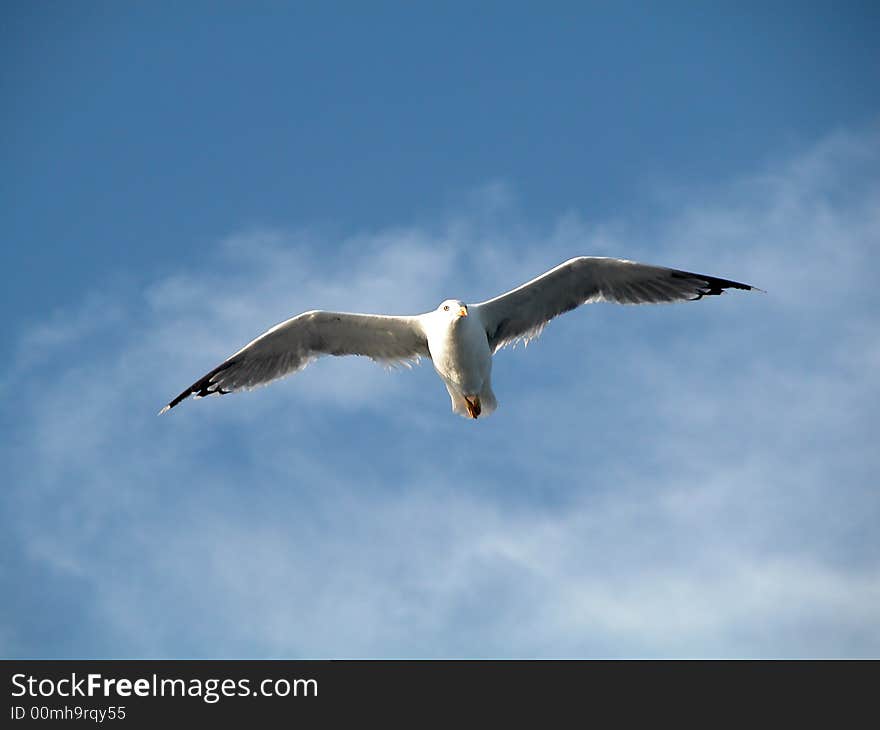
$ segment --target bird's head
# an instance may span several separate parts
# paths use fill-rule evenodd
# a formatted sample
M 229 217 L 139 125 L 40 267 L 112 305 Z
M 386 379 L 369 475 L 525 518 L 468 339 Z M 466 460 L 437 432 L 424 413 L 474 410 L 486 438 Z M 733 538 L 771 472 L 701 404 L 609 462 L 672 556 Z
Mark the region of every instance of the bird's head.
M 463 318 L 468 316 L 468 308 L 466 304 L 458 300 L 454 300 L 450 299 L 443 302 L 438 307 L 437 312 L 442 316 L 452 322 L 456 322 Z

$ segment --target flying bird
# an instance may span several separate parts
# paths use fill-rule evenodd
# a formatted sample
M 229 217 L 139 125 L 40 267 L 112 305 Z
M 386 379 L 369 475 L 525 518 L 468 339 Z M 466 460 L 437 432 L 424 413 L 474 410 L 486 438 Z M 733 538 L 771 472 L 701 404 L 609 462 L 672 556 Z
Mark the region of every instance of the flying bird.
M 755 290 L 753 286 L 711 276 L 607 257 L 577 257 L 502 295 L 473 305 L 454 299 L 445 300 L 433 311 L 414 316 L 394 316 L 310 310 L 272 327 L 181 392 L 159 412 L 163 414 L 190 396 L 221 395 L 262 385 L 302 369 L 321 355 L 362 355 L 384 364 L 408 363 L 430 357 L 450 396 L 453 412 L 472 419 L 490 414 L 498 406 L 491 384 L 492 355 L 508 344 L 537 337 L 550 320 L 583 304 L 604 301 L 626 304 L 658 303 L 701 299 L 705 296 L 722 294 L 725 289 Z

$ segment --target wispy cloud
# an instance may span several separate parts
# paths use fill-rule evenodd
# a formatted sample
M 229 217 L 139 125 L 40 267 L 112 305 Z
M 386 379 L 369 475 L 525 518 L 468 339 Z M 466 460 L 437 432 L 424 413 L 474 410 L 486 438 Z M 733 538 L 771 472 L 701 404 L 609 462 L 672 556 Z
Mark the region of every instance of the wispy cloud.
M 652 221 L 586 221 L 571 211 L 547 227 L 526 221 L 510 188 L 496 182 L 436 220 L 345 237 L 325 230 L 254 230 L 220 241 L 199 269 L 176 272 L 143 288 L 90 296 L 23 335 L 3 385 L 5 401 L 15 396 L 17 423 L 3 454 L 11 480 L 2 500 L 10 550 L 0 580 L 21 598 L 3 616 L 4 655 L 197 656 L 835 656 L 880 654 L 880 499 L 874 416 L 880 403 L 876 242 L 880 233 L 879 139 L 874 133 L 836 135 L 791 159 L 711 190 L 664 189 Z M 251 393 L 188 403 L 160 420 L 153 414 L 169 397 L 269 325 L 312 307 L 402 313 L 426 311 L 447 296 L 485 299 L 577 253 L 625 256 L 749 281 L 770 291 L 767 295 L 730 294 L 694 305 L 636 308 L 597 305 L 559 319 L 533 347 L 498 354 L 494 378 L 501 408 L 492 418 L 471 425 L 451 415 L 444 389 L 429 366 L 389 374 L 367 361 L 326 359 L 288 380 Z M 27 613 L 60 623 L 39 601 L 57 593 L 76 619 L 56 651 L 45 648 Z

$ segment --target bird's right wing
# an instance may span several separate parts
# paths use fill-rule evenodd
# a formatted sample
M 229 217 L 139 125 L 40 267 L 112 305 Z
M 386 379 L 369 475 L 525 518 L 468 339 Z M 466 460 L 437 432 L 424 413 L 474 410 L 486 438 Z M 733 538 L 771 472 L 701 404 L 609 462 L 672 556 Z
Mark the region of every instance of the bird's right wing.
M 403 363 L 430 356 L 426 336 L 418 318 L 319 311 L 310 311 L 280 323 L 251 342 L 183 391 L 162 409 L 163 413 L 191 395 L 198 397 L 214 394 L 224 394 L 261 385 L 302 369 L 314 359 L 323 355 L 361 355 L 383 363 Z
M 704 296 L 721 294 L 725 288 L 754 289 L 750 285 L 706 275 L 639 263 L 623 259 L 596 257 L 579 257 L 570 260 L 513 290 L 475 306 L 486 329 L 490 347 L 493 352 L 511 342 L 536 337 L 552 318 L 588 302 L 608 301 L 626 304 L 655 303 L 700 299 Z

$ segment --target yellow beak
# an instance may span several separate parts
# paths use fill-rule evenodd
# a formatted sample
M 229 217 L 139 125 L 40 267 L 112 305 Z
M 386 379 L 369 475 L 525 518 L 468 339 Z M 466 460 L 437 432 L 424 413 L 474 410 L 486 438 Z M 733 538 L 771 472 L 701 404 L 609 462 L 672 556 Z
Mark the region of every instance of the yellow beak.
M 467 308 L 465 306 L 461 306 L 459 312 L 459 317 L 464 317 L 468 316 Z

